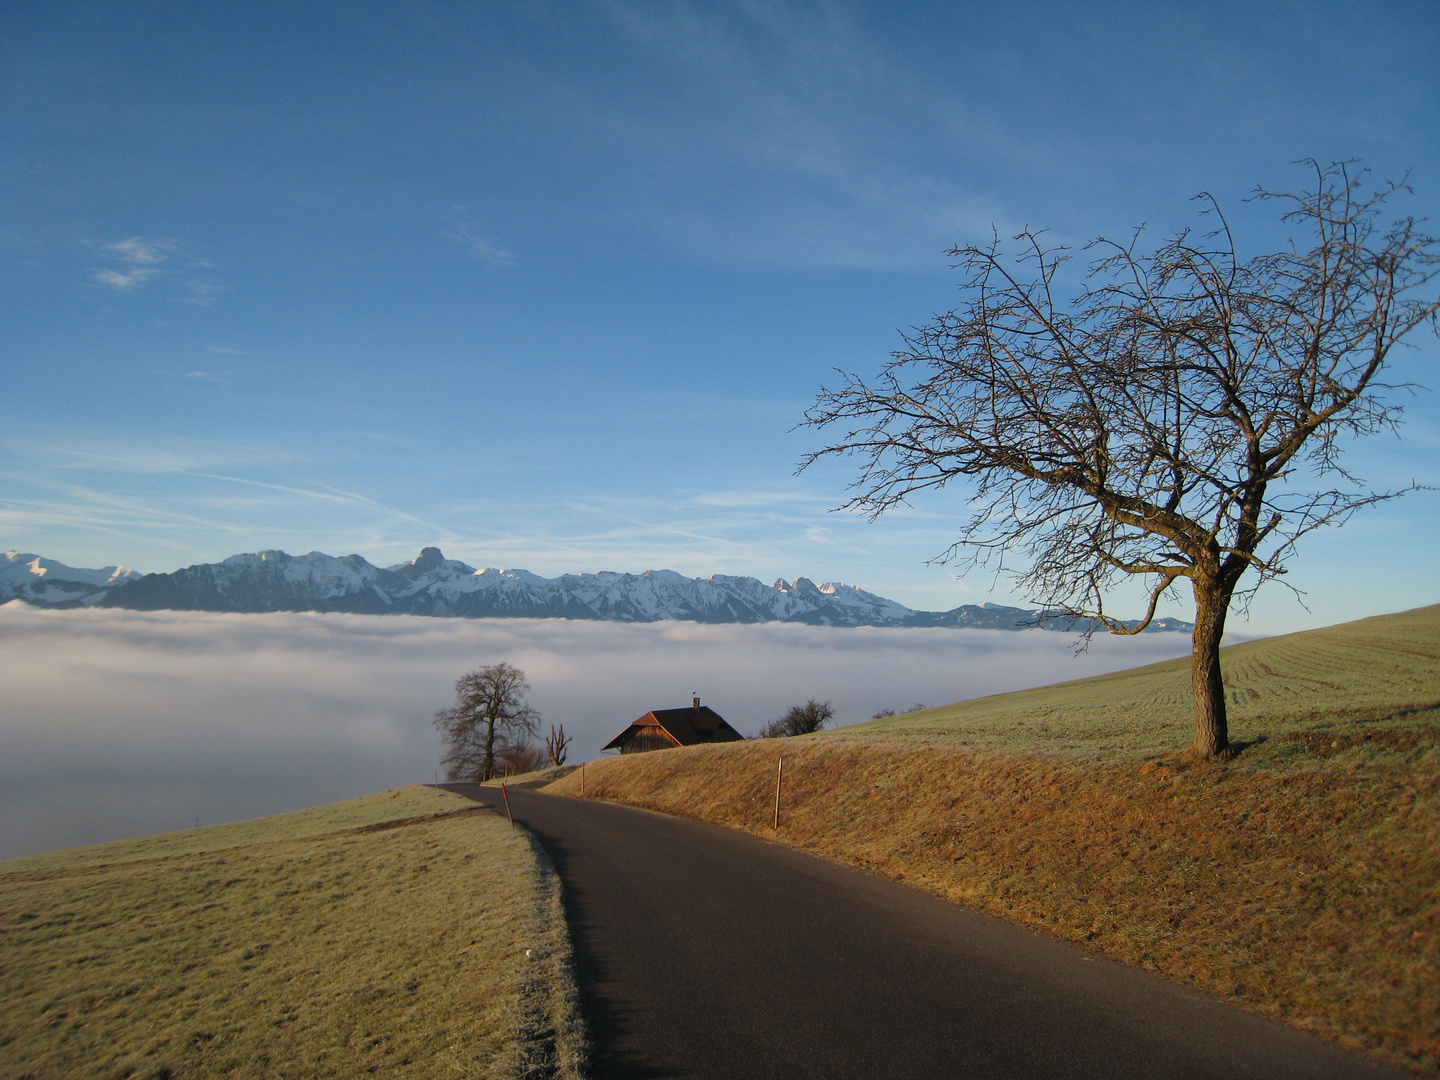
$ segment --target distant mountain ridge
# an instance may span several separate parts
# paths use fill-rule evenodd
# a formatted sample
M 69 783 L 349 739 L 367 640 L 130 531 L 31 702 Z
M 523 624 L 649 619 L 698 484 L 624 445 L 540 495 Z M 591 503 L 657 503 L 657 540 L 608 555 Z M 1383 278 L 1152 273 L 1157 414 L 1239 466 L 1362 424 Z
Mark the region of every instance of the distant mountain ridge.
M 992 604 L 966 605 L 944 612 L 920 611 L 846 584 L 779 579 L 771 587 L 752 577 L 721 575 L 693 579 L 665 569 L 637 574 L 602 572 L 545 578 L 523 570 L 477 569 L 426 546 L 416 559 L 383 569 L 355 554 L 336 558 L 316 551 L 298 557 L 274 550 L 234 555 L 218 563 L 193 565 L 170 573 L 141 575 L 122 566 L 87 571 L 14 550 L 0 557 L 0 602 L 18 599 L 43 607 L 109 607 L 136 610 L 187 610 L 232 612 L 311 611 L 477 618 L 563 618 L 625 622 L 690 621 L 705 623 L 785 622 L 844 627 L 954 627 L 1017 630 L 1034 626 L 1043 612 Z M 1157 619 L 1150 630 L 1189 630 L 1192 626 L 1177 619 Z M 1075 630 L 1078 626 L 1062 618 L 1043 622 L 1050 629 Z
M 41 606 L 70 606 L 102 593 L 116 585 L 141 578 L 141 573 L 122 566 L 111 566 L 99 569 L 75 568 L 41 556 L 12 551 L 0 556 L 0 603 L 16 598 Z

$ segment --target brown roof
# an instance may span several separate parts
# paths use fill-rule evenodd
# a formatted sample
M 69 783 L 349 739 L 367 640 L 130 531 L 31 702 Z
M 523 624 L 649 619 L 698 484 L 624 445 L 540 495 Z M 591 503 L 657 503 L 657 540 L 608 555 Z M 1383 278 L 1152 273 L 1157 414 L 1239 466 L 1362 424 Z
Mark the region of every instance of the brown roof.
M 703 742 L 739 741 L 744 737 L 729 725 L 717 712 L 704 705 L 695 708 L 683 708 L 651 711 L 635 721 L 601 749 L 617 748 L 635 727 L 660 726 L 680 745 L 691 745 Z

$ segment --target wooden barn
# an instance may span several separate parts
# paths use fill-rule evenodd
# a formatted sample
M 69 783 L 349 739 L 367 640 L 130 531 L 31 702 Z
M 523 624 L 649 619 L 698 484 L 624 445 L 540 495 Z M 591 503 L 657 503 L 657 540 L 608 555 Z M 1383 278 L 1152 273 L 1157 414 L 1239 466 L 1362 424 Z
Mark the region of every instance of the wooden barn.
M 604 750 L 618 749 L 622 754 L 645 752 L 679 746 L 743 740 L 743 736 L 729 725 L 718 713 L 700 703 L 700 699 L 695 697 L 692 707 L 652 711 L 639 718 L 603 747 Z

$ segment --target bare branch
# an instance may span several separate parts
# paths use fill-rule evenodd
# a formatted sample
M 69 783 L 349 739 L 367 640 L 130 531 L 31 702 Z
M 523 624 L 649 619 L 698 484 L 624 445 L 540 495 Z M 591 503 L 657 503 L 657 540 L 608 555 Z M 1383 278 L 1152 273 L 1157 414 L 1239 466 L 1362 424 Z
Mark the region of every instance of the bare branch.
M 844 372 L 835 387 L 822 389 L 803 424 L 841 435 L 801 459 L 800 471 L 831 455 L 858 460 L 847 508 L 874 518 L 925 492 L 961 482 L 969 495 L 969 513 L 941 561 L 1016 570 L 1020 586 L 1048 608 L 1121 634 L 1135 630 L 1104 612 L 1104 595 L 1126 577 L 1148 579 L 1147 626 L 1161 597 L 1182 577 L 1189 580 L 1197 601 L 1196 645 L 1218 639 L 1231 598 L 1281 575 L 1301 536 L 1403 492 L 1372 492 L 1344 469 L 1340 452 L 1349 439 L 1395 429 L 1403 413 L 1395 390 L 1380 379 L 1393 349 L 1418 328 L 1440 324 L 1440 299 L 1431 287 L 1440 271 L 1440 245 L 1410 216 L 1382 228 L 1379 216 L 1403 183 L 1364 190 L 1364 173 L 1345 161 L 1324 168 L 1312 161 L 1314 189 L 1254 196 L 1281 203 L 1282 219 L 1307 235 L 1280 251 L 1243 260 L 1217 200 L 1201 194 L 1212 231 L 1181 230 L 1146 255 L 1138 229 L 1126 243 L 1096 240 L 1084 290 L 1070 300 L 1055 295 L 1061 266 L 1072 256 L 1030 228 L 1016 235 L 1013 257 L 998 240 L 949 252 L 961 277 L 964 304 L 903 335 L 903 346 L 872 382 Z

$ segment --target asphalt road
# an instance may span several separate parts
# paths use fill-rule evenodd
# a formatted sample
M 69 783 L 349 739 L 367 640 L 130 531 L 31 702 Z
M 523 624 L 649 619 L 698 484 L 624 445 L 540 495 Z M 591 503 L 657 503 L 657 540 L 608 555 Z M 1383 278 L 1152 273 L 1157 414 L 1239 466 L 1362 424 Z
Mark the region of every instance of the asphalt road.
M 1159 979 L 891 882 L 731 830 L 620 806 L 511 789 L 515 817 L 539 838 L 561 875 L 598 1080 L 818 1078 L 824 1080 L 959 1078 L 1107 1079 L 1248 1078 L 1311 1080 L 1409 1075 Z M 499 789 L 448 783 L 445 787 L 500 809 Z

